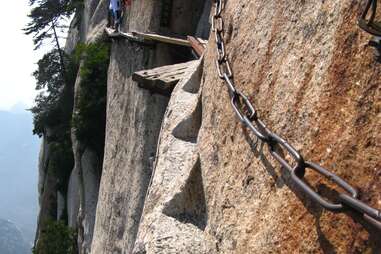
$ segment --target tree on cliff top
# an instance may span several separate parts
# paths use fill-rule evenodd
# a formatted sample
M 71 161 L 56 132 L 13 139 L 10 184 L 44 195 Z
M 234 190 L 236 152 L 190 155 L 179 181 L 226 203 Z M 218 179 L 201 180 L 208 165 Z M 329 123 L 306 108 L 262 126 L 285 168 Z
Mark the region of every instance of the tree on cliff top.
M 41 92 L 35 99 L 35 106 L 30 109 L 34 116 L 34 128 L 33 133 L 39 135 L 40 137 L 45 133 L 45 129 L 47 126 L 55 128 L 57 133 L 59 133 L 64 137 L 66 132 L 70 132 L 70 122 L 73 104 L 73 90 L 79 66 L 79 61 L 75 54 L 69 55 L 63 52 L 64 62 L 66 70 L 66 77 L 61 76 L 60 55 L 57 49 L 54 49 L 46 54 L 38 62 L 38 69 L 33 74 L 37 82 L 36 86 L 36 90 Z M 58 127 L 60 131 L 57 130 Z
M 28 16 L 31 20 L 24 29 L 24 30 L 27 35 L 33 34 L 34 37 L 33 40 L 36 49 L 40 48 L 45 40 L 51 39 L 55 49 L 57 49 L 60 57 L 61 71 L 64 78 L 65 72 L 64 57 L 61 48 L 59 40 L 59 36 L 56 29 L 63 29 L 67 28 L 63 25 L 63 21 L 67 20 L 75 11 L 79 7 L 81 6 L 82 0 L 29 0 L 29 5 L 33 8 Z
M 43 58 L 38 61 L 38 69 L 33 74 L 37 82 L 36 90 L 42 91 L 35 99 L 36 105 L 30 110 L 34 115 L 34 134 L 38 134 L 40 137 L 44 133 L 45 125 L 52 126 L 56 126 L 59 121 L 64 119 L 58 119 L 52 116 L 60 116 L 59 112 L 61 111 L 59 105 L 60 105 L 59 101 L 64 87 L 64 80 L 61 74 L 60 54 L 56 48 L 50 52 L 44 55 Z
M 40 47 L 45 39 L 49 39 L 54 37 L 55 43 L 59 44 L 57 41 L 58 37 L 56 31 L 57 28 L 61 28 L 61 22 L 65 19 L 69 18 L 75 9 L 71 4 L 71 0 L 30 0 L 29 4 L 33 7 L 28 17 L 32 19 L 27 25 L 27 27 L 23 30 L 28 34 L 34 34 L 34 44 L 36 45 L 36 49 Z
M 35 49 L 41 47 L 46 40 L 52 40 L 53 49 L 42 57 L 38 63 L 38 69 L 33 74 L 37 81 L 36 90 L 43 91 L 35 98 L 36 105 L 31 110 L 34 115 L 34 125 L 35 123 L 34 134 L 41 136 L 44 132 L 45 126 L 57 126 L 67 118 L 68 112 L 71 112 L 71 104 L 72 99 L 67 99 L 67 95 L 71 91 L 74 81 L 76 75 L 77 67 L 73 60 L 66 55 L 64 51 L 61 49 L 58 32 L 67 28 L 63 24 L 73 13 L 81 8 L 83 0 L 29 0 L 29 4 L 32 8 L 28 16 L 31 20 L 24 29 L 25 33 L 28 35 L 32 34 L 34 43 L 36 45 Z

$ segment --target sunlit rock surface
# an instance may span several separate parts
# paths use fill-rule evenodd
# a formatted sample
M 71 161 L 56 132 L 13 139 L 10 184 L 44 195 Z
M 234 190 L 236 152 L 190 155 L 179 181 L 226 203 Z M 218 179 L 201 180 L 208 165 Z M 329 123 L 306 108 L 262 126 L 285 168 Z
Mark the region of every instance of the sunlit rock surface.
M 381 68 L 374 58 L 374 49 L 367 46 L 370 36 L 357 28 L 357 18 L 362 8 L 362 1 L 256 1 L 228 1 L 224 12 L 226 47 L 233 69 L 236 86 L 254 102 L 263 121 L 273 130 L 286 139 L 305 155 L 306 159 L 319 163 L 360 189 L 362 200 L 377 208 L 381 209 L 380 148 L 380 101 Z M 288 173 L 272 160 L 267 148 L 260 143 L 255 147 L 253 136 L 237 120 L 231 107 L 227 91 L 217 76 L 215 65 L 215 43 L 212 35 L 205 59 L 202 104 L 202 125 L 198 141 L 203 179 L 207 202 L 208 220 L 206 230 L 209 245 L 208 253 L 380 253 L 380 234 L 376 232 L 358 216 L 347 213 L 334 213 L 326 211 L 292 185 Z M 309 182 L 323 195 L 331 198 L 329 188 L 335 186 L 309 171 L 306 175 Z

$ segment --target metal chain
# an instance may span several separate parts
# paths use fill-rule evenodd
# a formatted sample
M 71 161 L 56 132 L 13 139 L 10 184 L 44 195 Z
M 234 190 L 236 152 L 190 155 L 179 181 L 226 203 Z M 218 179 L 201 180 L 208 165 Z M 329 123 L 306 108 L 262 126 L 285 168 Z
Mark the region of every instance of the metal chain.
M 225 50 L 224 33 L 224 21 L 221 14 L 225 6 L 224 0 L 215 0 L 215 11 L 212 17 L 212 30 L 215 34 L 216 50 L 217 56 L 216 63 L 217 73 L 219 78 L 224 81 L 228 91 L 233 109 L 240 122 L 247 128 L 252 131 L 256 138 L 268 145 L 270 153 L 274 159 L 290 172 L 292 181 L 308 196 L 327 210 L 338 212 L 348 208 L 363 215 L 364 219 L 373 225 L 381 231 L 381 211 L 371 207 L 360 200 L 358 196 L 358 191 L 347 182 L 335 174 L 317 164 L 311 162 L 305 161 L 302 155 L 289 143 L 271 131 L 259 118 L 256 108 L 243 93 L 239 91 L 235 85 L 232 71 L 228 57 Z M 348 193 L 339 193 L 337 199 L 337 203 L 334 203 L 324 198 L 304 181 L 304 176 L 307 169 L 312 170 L 332 181 Z M 294 162 L 290 163 L 286 160 L 286 156 L 279 152 L 280 148 L 288 153 Z
M 379 23 L 375 21 L 375 19 L 377 11 L 377 1 L 379 0 L 368 0 L 363 12 L 360 17 L 358 21 L 358 24 L 360 28 L 369 33 L 376 36 L 381 36 L 381 27 Z M 367 16 L 369 16 L 369 18 L 367 21 Z M 370 11 L 370 16 L 369 14 Z

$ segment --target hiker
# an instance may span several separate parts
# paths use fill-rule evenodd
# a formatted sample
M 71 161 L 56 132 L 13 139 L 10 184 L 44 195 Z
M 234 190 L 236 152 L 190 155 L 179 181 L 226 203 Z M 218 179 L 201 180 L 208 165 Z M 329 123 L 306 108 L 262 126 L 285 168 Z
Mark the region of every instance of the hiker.
M 119 30 L 121 19 L 121 1 L 119 0 L 110 0 L 108 18 L 108 22 L 107 27 L 111 27 L 111 26 L 116 30 L 114 31 L 119 32 Z

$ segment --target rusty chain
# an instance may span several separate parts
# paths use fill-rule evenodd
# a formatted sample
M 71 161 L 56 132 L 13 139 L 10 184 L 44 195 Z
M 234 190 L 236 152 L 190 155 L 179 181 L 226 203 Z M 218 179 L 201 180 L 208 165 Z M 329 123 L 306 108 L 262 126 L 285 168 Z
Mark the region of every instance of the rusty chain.
M 381 212 L 365 203 L 359 199 L 358 191 L 342 178 L 317 164 L 311 162 L 305 161 L 302 155 L 289 143 L 271 131 L 259 118 L 256 108 L 244 94 L 238 90 L 234 83 L 233 72 L 227 55 L 225 50 L 224 33 L 224 22 L 222 12 L 225 6 L 224 0 L 214 0 L 215 4 L 215 11 L 212 17 L 212 30 L 215 36 L 217 58 L 215 62 L 218 76 L 225 83 L 230 97 L 230 101 L 234 111 L 240 122 L 254 134 L 257 139 L 268 145 L 270 153 L 275 160 L 279 162 L 281 166 L 288 170 L 291 175 L 291 179 L 299 188 L 305 194 L 324 208 L 331 211 L 339 212 L 348 209 L 362 214 L 364 219 L 373 225 L 379 230 L 381 230 Z M 309 184 L 304 181 L 304 176 L 307 169 L 315 171 L 339 186 L 348 193 L 338 193 L 336 204 L 324 198 L 317 192 L 311 188 Z M 294 162 L 292 166 L 279 151 L 280 148 L 288 153 Z
M 377 11 L 377 1 L 379 0 L 368 0 L 368 1 L 365 8 L 358 21 L 358 24 L 360 28 L 369 33 L 375 36 L 381 36 L 381 27 L 379 23 L 375 21 L 375 19 Z M 369 19 L 367 19 L 367 16 L 369 16 Z M 370 16 L 369 14 L 370 11 Z

